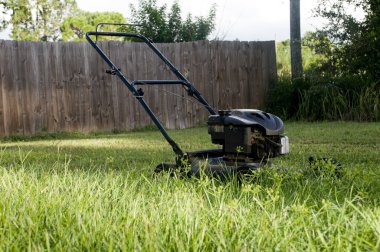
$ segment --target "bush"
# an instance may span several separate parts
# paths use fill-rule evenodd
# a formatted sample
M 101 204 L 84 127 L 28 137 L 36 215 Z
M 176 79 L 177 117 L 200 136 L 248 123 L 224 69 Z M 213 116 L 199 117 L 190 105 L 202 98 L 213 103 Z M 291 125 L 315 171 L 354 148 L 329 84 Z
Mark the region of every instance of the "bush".
M 293 82 L 290 76 L 281 76 L 275 84 L 273 89 L 269 90 L 268 94 L 266 106 L 267 111 L 279 116 L 284 119 L 292 119 L 297 114 L 300 101 L 300 91 L 306 90 L 310 87 L 310 83 L 305 79 L 294 81 Z

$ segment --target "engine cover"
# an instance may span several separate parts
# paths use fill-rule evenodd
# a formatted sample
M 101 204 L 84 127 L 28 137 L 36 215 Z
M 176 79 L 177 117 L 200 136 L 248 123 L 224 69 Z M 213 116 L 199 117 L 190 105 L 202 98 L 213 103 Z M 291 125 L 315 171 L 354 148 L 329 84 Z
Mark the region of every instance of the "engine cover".
M 221 110 L 218 115 L 211 115 L 208 119 L 208 133 L 211 135 L 212 143 L 222 145 L 225 158 L 230 159 L 252 159 L 256 160 L 285 154 L 289 152 L 289 147 L 288 138 L 283 136 L 284 130 L 284 126 L 282 120 L 276 116 L 259 110 L 251 109 L 238 109 L 234 110 Z

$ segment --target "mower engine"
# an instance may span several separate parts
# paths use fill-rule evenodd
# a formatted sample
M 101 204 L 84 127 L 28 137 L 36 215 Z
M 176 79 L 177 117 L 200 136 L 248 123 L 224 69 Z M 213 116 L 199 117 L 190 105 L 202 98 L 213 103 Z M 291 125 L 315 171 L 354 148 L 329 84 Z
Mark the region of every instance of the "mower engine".
M 223 110 L 219 111 L 218 115 L 211 115 L 208 119 L 208 133 L 211 135 L 212 143 L 223 145 L 224 160 L 233 160 L 243 162 L 247 162 L 261 160 L 271 157 L 275 157 L 284 154 L 289 153 L 289 144 L 288 137 L 283 135 L 284 129 L 282 120 L 276 116 L 259 110 L 249 109 L 239 109 L 235 110 Z

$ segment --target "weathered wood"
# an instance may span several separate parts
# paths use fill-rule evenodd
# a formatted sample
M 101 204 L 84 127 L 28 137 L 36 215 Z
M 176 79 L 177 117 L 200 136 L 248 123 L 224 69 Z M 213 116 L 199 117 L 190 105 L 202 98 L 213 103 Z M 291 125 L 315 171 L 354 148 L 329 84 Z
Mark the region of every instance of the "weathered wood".
M 212 92 L 212 100 L 209 100 L 210 104 L 213 108 L 218 110 L 218 108 L 220 108 L 219 94 L 220 90 L 220 86 L 217 82 L 217 71 L 215 70 L 217 67 L 217 46 L 218 46 L 217 42 L 211 42 L 210 45 L 209 55 L 210 70 L 209 74 L 210 82 L 210 87 L 209 92 Z
M 43 131 L 47 131 L 47 104 L 46 106 L 47 100 L 47 95 L 46 91 L 49 89 L 46 87 L 47 83 L 47 78 L 46 71 L 40 68 L 44 69 L 47 64 L 47 60 L 44 53 L 46 50 L 47 44 L 39 43 L 37 47 L 36 56 L 41 63 L 38 67 L 38 75 L 36 75 L 36 83 L 38 83 L 38 94 L 36 97 L 38 100 L 38 105 L 36 109 L 36 123 L 34 131 L 35 133 L 41 130 Z
M 20 134 L 24 134 L 23 115 L 25 112 L 22 107 L 25 95 L 19 95 L 22 91 L 22 81 L 20 78 L 24 79 L 23 74 L 24 76 L 24 61 L 23 56 L 20 51 L 20 47 L 21 42 L 16 42 L 12 48 L 12 52 L 13 56 L 11 56 L 12 62 L 17 62 L 18 67 L 11 67 L 10 72 L 13 76 L 12 81 L 8 83 L 8 87 L 13 91 L 8 103 L 11 114 L 11 125 L 10 132 Z
M 181 43 L 181 54 L 182 58 L 181 71 L 187 79 L 195 85 L 196 85 L 192 79 L 190 75 L 191 74 L 190 65 L 190 58 L 189 54 L 190 54 L 188 47 L 189 47 L 189 42 L 185 43 Z M 187 125 L 195 125 L 193 114 L 195 109 L 195 106 L 193 102 L 189 98 L 191 97 L 186 96 L 187 100 L 186 107 L 186 119 Z
M 126 130 L 152 125 L 151 120 L 134 97 L 117 77 L 105 74 L 105 70 L 110 68 L 88 43 L 53 43 L 0 41 L 0 136 L 19 135 L 31 135 L 40 132 L 78 131 L 85 132 L 95 131 Z M 202 94 L 214 109 L 243 108 L 260 108 L 263 104 L 265 94 L 276 75 L 275 52 L 275 42 L 241 42 L 200 41 L 172 44 L 157 44 L 157 46 L 166 56 Z M 208 114 L 207 110 L 188 96 L 186 91 L 181 86 L 166 85 L 162 86 L 141 86 L 145 93 L 144 98 L 164 126 L 168 128 L 182 128 L 195 126 L 206 121 Z M 164 79 L 173 80 L 177 78 L 144 43 L 124 42 L 98 42 L 101 48 L 122 71 L 129 82 L 138 79 Z
M 233 71 L 227 71 L 230 73 L 229 76 L 229 80 L 228 82 L 230 90 L 232 103 L 232 108 L 240 108 L 241 100 L 241 91 L 239 85 L 239 80 L 235 77 L 239 76 L 234 73 L 238 73 L 239 69 L 240 61 L 241 60 L 238 56 L 240 43 L 239 41 L 235 41 L 230 44 L 229 56 L 230 60 L 229 69 Z
M 4 109 L 3 86 L 3 80 L 5 77 L 5 73 L 4 68 L 0 68 L 0 100 L 1 98 L 0 105 L 0 135 L 5 135 L 4 120 Z M 4 52 L 5 46 L 5 41 L 0 41 L 0 52 Z M 3 62 L 1 61 L 5 60 L 4 53 L 1 53 L 2 57 L 0 57 L 0 65 L 4 65 L 2 64 Z
M 58 49 L 59 43 L 49 43 L 49 49 L 44 53 L 49 55 L 47 56 L 48 60 L 48 66 L 45 66 L 45 71 L 48 71 L 49 80 L 48 87 L 48 100 L 49 106 L 48 110 L 49 115 L 48 122 L 48 132 L 55 132 L 59 131 L 58 125 L 60 120 L 59 113 L 58 104 L 59 102 L 57 94 L 58 78 L 58 69 L 57 65 Z
M 262 65 L 261 63 L 262 59 L 261 54 L 262 54 L 261 50 L 262 50 L 261 44 L 257 42 L 251 42 L 250 51 L 250 66 L 251 64 L 250 71 L 250 81 L 251 79 L 250 88 L 250 99 L 248 104 L 247 105 L 248 108 L 258 108 L 260 104 L 259 105 L 259 100 L 261 95 L 260 90 L 260 86 L 262 82 L 262 77 L 261 73 Z
M 218 61 L 218 68 L 214 70 L 217 71 L 217 80 L 219 83 L 220 87 L 220 91 L 219 96 L 221 97 L 220 108 L 227 109 L 231 109 L 232 107 L 231 105 L 232 101 L 229 96 L 229 76 L 228 78 L 229 72 L 229 60 L 228 56 L 229 48 L 230 43 L 222 41 L 219 45 L 218 50 L 218 52 L 217 52 L 219 56 Z
M 240 78 L 237 80 L 240 94 L 239 96 L 240 102 L 240 104 L 248 104 L 249 98 L 249 87 L 248 85 L 250 80 L 249 79 L 249 50 L 249 46 L 248 42 L 242 42 L 239 44 L 239 48 L 237 54 L 238 56 L 239 54 L 239 72 L 238 74 Z
M 83 69 L 82 88 L 83 86 L 81 97 L 83 99 L 81 105 L 81 109 L 83 117 L 81 123 L 82 121 L 82 130 L 83 132 L 87 132 L 91 131 L 91 89 L 92 79 L 88 76 L 92 76 L 90 74 L 90 68 L 92 68 L 90 58 L 91 60 L 91 55 L 89 51 L 91 48 L 87 47 L 83 43 L 81 48 L 84 59 L 83 64 Z

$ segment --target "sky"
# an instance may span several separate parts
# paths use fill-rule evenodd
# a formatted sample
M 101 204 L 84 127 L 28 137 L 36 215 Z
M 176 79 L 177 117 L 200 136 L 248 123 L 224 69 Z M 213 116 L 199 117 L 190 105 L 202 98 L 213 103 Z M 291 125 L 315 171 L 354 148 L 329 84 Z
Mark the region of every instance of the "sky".
M 194 16 L 206 16 L 212 5 L 215 3 L 217 7 L 216 14 L 216 28 L 209 38 L 210 39 L 218 38 L 225 40 L 256 41 L 275 40 L 279 41 L 288 39 L 290 35 L 289 18 L 289 0 L 178 0 L 182 10 L 183 15 L 190 13 Z M 114 11 L 122 13 L 126 18 L 130 17 L 130 4 L 138 7 L 138 0 L 76 0 L 80 9 L 93 12 L 98 11 Z M 312 31 L 322 26 L 322 21 L 313 17 L 312 11 L 315 6 L 317 1 L 313 0 L 301 0 L 301 33 L 303 34 L 308 31 Z M 175 0 L 157 0 L 158 5 L 166 4 L 170 7 Z M 4 32 L 0 34 L 0 38 L 5 39 L 7 36 Z
M 289 15 L 290 11 L 290 5 L 289 0 L 178 0 L 182 10 L 183 14 L 201 15 L 203 16 L 207 15 L 213 3 L 217 4 L 216 28 L 210 39 L 217 37 L 226 40 L 239 40 L 244 41 L 267 40 L 283 40 L 290 37 Z M 110 0 L 106 1 L 94 0 L 77 0 L 78 6 L 82 9 L 90 11 L 116 11 L 121 12 L 127 19 L 130 15 L 130 4 L 138 5 L 138 0 Z M 301 33 L 314 30 L 322 25 L 321 21 L 313 17 L 312 9 L 315 8 L 317 0 L 301 0 Z M 157 0 L 158 6 L 166 3 L 169 7 L 173 4 L 174 0 Z

